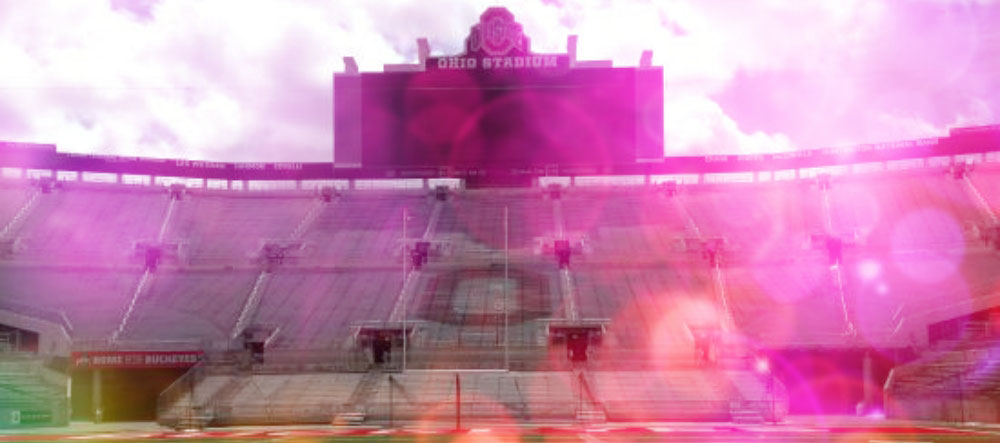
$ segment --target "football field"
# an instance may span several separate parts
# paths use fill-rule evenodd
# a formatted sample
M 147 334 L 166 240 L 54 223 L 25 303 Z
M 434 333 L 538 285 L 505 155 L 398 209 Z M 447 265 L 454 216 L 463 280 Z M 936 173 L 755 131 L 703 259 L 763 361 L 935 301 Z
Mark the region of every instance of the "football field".
M 128 430 L 113 432 L 60 433 L 55 429 L 0 433 L 0 442 L 117 442 L 132 441 L 201 443 L 282 442 L 321 443 L 325 442 L 482 443 L 544 442 L 563 443 L 674 442 L 855 442 L 871 443 L 892 442 L 1000 442 L 1000 428 L 965 428 L 911 425 L 903 426 L 883 425 L 863 426 L 751 425 L 665 424 L 627 427 L 580 427 L 492 428 L 487 426 L 458 430 L 438 428 L 434 429 L 406 428 L 382 429 L 375 428 L 291 427 L 267 428 L 263 427 L 181 432 L 168 431 Z

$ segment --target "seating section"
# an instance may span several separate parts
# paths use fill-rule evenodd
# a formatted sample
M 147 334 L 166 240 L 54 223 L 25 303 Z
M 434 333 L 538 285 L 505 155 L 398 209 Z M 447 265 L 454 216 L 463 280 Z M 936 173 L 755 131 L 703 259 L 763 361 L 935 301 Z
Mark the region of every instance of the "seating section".
M 923 328 L 923 323 L 943 320 L 987 308 L 1000 282 L 1000 257 L 994 253 L 974 251 L 970 252 L 953 251 L 944 253 L 905 254 L 865 254 L 849 260 L 843 268 L 845 291 L 850 309 L 858 324 L 865 333 L 902 327 L 895 338 L 913 342 L 909 332 Z M 900 318 L 907 318 L 910 323 L 899 324 Z
M 507 340 L 516 347 L 544 345 L 544 319 L 565 317 L 564 295 L 571 294 L 581 318 L 612 320 L 606 341 L 635 350 L 657 343 L 679 352 L 691 346 L 690 329 L 721 320 L 724 300 L 739 331 L 766 343 L 841 342 L 852 323 L 869 341 L 901 339 L 902 318 L 916 319 L 930 311 L 978 304 L 1000 283 L 998 257 L 977 240 L 972 228 L 990 217 L 969 184 L 996 210 L 1000 172 L 983 166 L 961 181 L 936 171 L 905 171 L 865 176 L 835 177 L 828 192 L 812 181 L 689 186 L 672 198 L 651 188 L 569 188 L 556 201 L 540 189 L 457 190 L 443 203 L 425 190 L 385 191 L 346 191 L 327 204 L 304 191 L 244 192 L 193 190 L 172 204 L 165 189 L 71 182 L 38 198 L 11 236 L 18 239 L 14 253 L 0 257 L 0 288 L 4 302 L 65 314 L 76 340 L 107 339 L 118 326 L 140 281 L 143 266 L 134 248 L 136 242 L 155 239 L 166 221 L 166 241 L 180 244 L 180 260 L 166 259 L 139 295 L 122 338 L 135 341 L 209 340 L 219 344 L 230 335 L 265 264 L 252 259 L 264 242 L 297 236 L 304 246 L 296 259 L 270 270 L 257 303 L 249 305 L 250 322 L 273 327 L 278 332 L 270 345 L 284 348 L 341 347 L 348 343 L 352 323 L 387 320 L 402 290 L 402 235 L 412 239 L 424 237 L 444 246 L 415 278 L 406 316 L 420 322 L 415 344 L 432 348 L 500 346 L 503 305 L 509 306 Z M 584 247 L 574 254 L 566 288 L 551 253 L 542 253 L 540 240 L 554 237 L 561 225 L 568 237 L 582 240 Z M 0 224 L 5 226 L 37 191 L 25 181 L 5 180 L 0 185 Z M 726 237 L 718 285 L 712 268 L 698 250 L 681 246 L 685 238 Z M 832 269 L 823 247 L 809 237 L 828 230 L 845 239 L 842 265 Z M 509 212 L 512 282 L 502 281 L 505 207 Z
M 217 394 L 224 388 L 233 382 L 234 376 L 230 374 L 214 374 L 204 376 L 197 383 L 192 383 L 188 380 L 182 379 L 178 382 L 184 382 L 188 385 L 183 389 L 176 389 L 177 397 L 165 402 L 166 398 L 160 396 L 157 414 L 157 420 L 160 424 L 174 426 L 185 420 L 193 419 L 201 421 L 202 417 L 191 417 L 196 414 L 200 414 L 206 417 L 214 411 L 205 411 L 206 407 L 210 409 Z
M 66 392 L 68 381 L 66 376 L 46 368 L 41 360 L 25 358 L 0 359 L 0 409 L 9 414 L 18 410 L 16 422 L 9 416 L 0 421 L 0 427 L 7 425 L 50 426 L 67 425 L 69 418 L 69 406 Z
M 341 413 L 361 413 L 367 420 L 384 421 L 391 417 L 397 420 L 440 421 L 453 419 L 460 389 L 462 414 L 465 419 L 536 420 L 577 418 L 581 411 L 598 411 L 613 420 L 729 420 L 731 412 L 730 400 L 760 403 L 771 401 L 772 389 L 780 398 L 784 390 L 780 383 L 770 387 L 766 379 L 748 371 L 684 369 L 654 371 L 595 371 L 580 373 L 565 371 L 517 372 L 409 371 L 405 373 L 336 373 L 314 372 L 287 374 L 208 375 L 195 388 L 196 403 L 203 405 L 202 411 L 218 424 L 310 422 L 326 423 Z M 171 407 L 161 412 L 161 419 L 182 415 L 190 405 L 190 394 L 183 394 Z
M 12 184 L 0 183 L 0 233 L 7 226 L 30 198 L 35 190 L 27 187 Z
M 536 346 L 545 340 L 539 325 L 535 320 L 552 317 L 559 311 L 559 298 L 555 296 L 558 286 L 553 269 L 541 271 L 515 265 L 508 272 L 510 280 L 505 286 L 504 271 L 501 265 L 486 269 L 429 270 L 422 273 L 414 299 L 409 308 L 410 318 L 422 322 L 420 338 L 423 345 L 433 347 L 452 346 L 483 347 L 500 346 L 504 340 L 504 308 L 507 308 L 507 340 L 514 346 Z
M 804 263 L 791 266 L 760 266 L 726 269 L 724 277 L 727 295 L 737 327 L 747 335 L 770 345 L 781 343 L 798 344 L 837 342 L 836 336 L 845 336 L 848 331 L 836 282 L 836 271 L 831 269 L 824 263 Z
M 141 276 L 139 270 L 129 271 L 75 270 L 71 269 L 0 266 L 0 293 L 5 300 L 42 309 L 64 313 L 72 328 L 75 340 L 106 339 L 118 325 L 125 311 L 130 298 Z
M 434 237 L 450 243 L 456 254 L 469 254 L 504 251 L 504 210 L 507 210 L 507 236 L 508 247 L 513 250 L 533 247 L 536 238 L 554 236 L 554 228 L 552 203 L 542 198 L 541 191 L 488 191 L 476 190 L 457 194 L 455 198 L 444 205 Z
M 660 349 L 688 353 L 690 339 L 689 328 L 711 324 L 719 324 L 720 317 L 716 305 L 711 278 L 707 268 L 697 266 L 681 270 L 668 268 L 624 269 L 613 268 L 573 273 L 580 318 L 605 319 L 611 320 L 610 333 L 613 347 L 643 347 L 656 343 Z
M 347 346 L 351 325 L 363 321 L 379 321 L 387 319 L 398 297 L 402 283 L 401 271 L 395 269 L 358 271 L 350 270 L 327 272 L 303 270 L 282 270 L 273 274 L 262 296 L 256 318 L 258 324 L 280 327 L 275 338 L 275 346 L 284 347 L 326 348 Z
M 390 402 L 393 416 L 399 419 L 428 421 L 447 420 L 454 418 L 457 388 L 461 388 L 461 405 L 463 417 L 471 418 L 484 417 L 504 419 L 536 419 L 573 417 L 578 407 L 578 386 L 571 372 L 432 372 L 411 371 L 403 374 L 394 374 L 380 378 L 365 402 L 364 411 L 369 418 L 388 418 Z
M 680 200 L 703 237 L 725 237 L 729 249 L 746 259 L 755 260 L 782 258 L 801 253 L 811 234 L 825 232 L 823 218 L 821 193 L 816 186 L 804 182 L 749 185 L 711 186 L 681 195 Z
M 729 374 L 724 371 L 676 370 L 649 372 L 643 371 L 596 371 L 588 373 L 588 382 L 595 396 L 603 403 L 609 419 L 629 421 L 674 420 L 728 420 L 730 416 L 730 400 L 733 395 Z
M 252 271 L 206 272 L 173 272 L 164 270 L 154 274 L 143 293 L 139 297 L 128 324 L 121 338 L 126 340 L 149 341 L 223 341 L 227 340 L 246 300 L 252 289 L 257 273 Z
M 886 384 L 886 411 L 893 416 L 917 420 L 981 421 L 988 422 L 996 418 L 995 404 L 996 394 L 1000 388 L 1000 354 L 993 342 L 983 347 L 964 349 L 943 349 L 928 353 L 919 359 L 893 369 Z
M 246 264 L 258 252 L 265 241 L 287 239 L 301 222 L 315 200 L 304 193 L 296 196 L 268 195 L 190 194 L 179 202 L 169 226 L 166 239 L 182 244 L 186 262 L 192 265 Z
M 309 247 L 309 255 L 319 260 L 337 262 L 362 259 L 397 262 L 401 250 L 401 240 L 403 236 L 403 212 L 407 212 L 406 238 L 420 239 L 425 233 L 432 203 L 427 194 L 401 190 L 400 194 L 376 192 L 370 195 L 350 193 L 342 195 L 323 209 L 303 239 Z
M 948 176 L 924 174 L 917 175 L 905 174 L 890 180 L 875 178 L 838 182 L 831 188 L 832 219 L 835 232 L 870 249 L 898 252 L 924 248 L 947 248 L 965 244 L 968 228 L 984 221 L 984 215 L 964 188 L 963 183 Z
M 37 204 L 30 212 L 16 235 L 18 239 L 18 258 L 30 261 L 59 262 L 76 264 L 117 265 L 138 262 L 134 256 L 134 246 L 137 241 L 154 240 L 163 221 L 168 203 L 166 193 L 115 188 L 84 188 L 76 189 L 70 187 L 47 194 L 41 194 Z
M 328 423 L 335 414 L 343 411 L 352 393 L 364 375 L 359 373 L 308 373 L 291 375 L 271 374 L 242 375 L 231 397 L 215 399 L 218 405 L 214 416 L 218 424 L 267 423 L 286 423 L 290 421 Z
M 969 177 L 971 181 L 976 187 L 995 215 L 1000 215 L 1000 169 L 993 166 L 983 166 L 978 170 L 971 173 Z
M 583 259 L 610 261 L 639 253 L 649 254 L 674 250 L 679 239 L 695 235 L 687 229 L 688 224 L 686 216 L 673 200 L 655 192 L 628 192 L 618 191 L 582 192 L 566 192 L 561 201 L 564 224 L 568 235 L 585 234 L 588 246 L 588 254 Z

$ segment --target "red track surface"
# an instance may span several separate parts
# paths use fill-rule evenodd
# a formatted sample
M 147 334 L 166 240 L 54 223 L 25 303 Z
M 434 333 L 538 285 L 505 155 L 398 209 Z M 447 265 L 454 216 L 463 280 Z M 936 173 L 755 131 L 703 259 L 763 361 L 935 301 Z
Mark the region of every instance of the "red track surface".
M 349 439 L 391 437 L 403 440 L 424 440 L 420 437 L 437 436 L 433 441 L 448 441 L 450 436 L 457 441 L 501 441 L 522 440 L 516 437 L 535 437 L 539 441 L 581 441 L 591 443 L 627 441 L 757 441 L 870 441 L 1000 441 L 1000 429 L 971 428 L 954 428 L 927 426 L 868 426 L 822 427 L 777 425 L 698 425 L 684 424 L 677 426 L 666 425 L 659 426 L 615 427 L 589 427 L 493 428 L 486 426 L 462 430 L 405 428 L 395 429 L 308 428 L 302 429 L 244 429 L 177 432 L 150 432 L 134 431 L 67 434 L 32 433 L 0 435 L 0 442 L 101 441 L 182 440 L 186 441 L 251 440 L 278 441 L 334 441 L 345 438 Z

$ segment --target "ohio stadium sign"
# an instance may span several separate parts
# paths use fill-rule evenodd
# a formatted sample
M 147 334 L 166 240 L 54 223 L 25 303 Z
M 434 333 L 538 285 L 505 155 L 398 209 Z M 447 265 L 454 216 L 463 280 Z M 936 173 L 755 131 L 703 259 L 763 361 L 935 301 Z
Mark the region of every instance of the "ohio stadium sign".
M 564 67 L 568 66 L 568 58 L 554 55 L 532 55 L 526 56 L 486 57 L 479 58 L 475 57 L 449 57 L 432 59 L 428 64 L 428 68 L 435 67 L 439 69 L 482 69 L 486 70 L 497 69 L 513 69 L 532 68 L 536 69 Z

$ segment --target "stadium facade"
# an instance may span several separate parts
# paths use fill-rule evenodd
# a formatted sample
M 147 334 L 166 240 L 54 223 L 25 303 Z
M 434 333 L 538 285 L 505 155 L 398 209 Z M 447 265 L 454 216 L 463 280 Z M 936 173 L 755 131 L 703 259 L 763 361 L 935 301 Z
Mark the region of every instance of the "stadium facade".
M 996 367 L 1000 326 L 1000 126 L 962 128 L 936 138 L 776 154 L 662 158 L 662 74 L 646 52 L 636 69 L 576 59 L 573 36 L 566 54 L 536 54 L 509 11 L 491 7 L 471 30 L 463 55 L 433 57 L 423 40 L 418 64 L 387 66 L 383 73 L 358 73 L 351 59 L 335 80 L 336 163 L 237 163 L 71 154 L 50 145 L 0 142 L 0 426 L 65 423 L 70 417 L 95 421 L 153 419 L 170 426 L 471 420 L 542 421 L 780 420 L 788 413 L 827 414 L 885 412 L 897 418 L 1000 422 L 1000 368 Z

